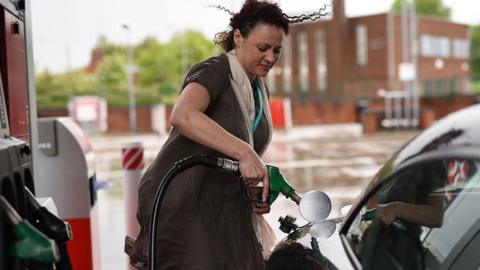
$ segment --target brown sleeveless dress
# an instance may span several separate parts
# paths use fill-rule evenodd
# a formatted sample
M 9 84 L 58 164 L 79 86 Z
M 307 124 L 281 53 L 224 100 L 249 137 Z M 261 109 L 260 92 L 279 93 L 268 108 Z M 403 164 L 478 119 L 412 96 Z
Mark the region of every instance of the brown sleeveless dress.
M 238 185 L 239 177 L 229 175 L 201 166 L 196 166 L 177 175 L 168 188 L 160 210 L 156 253 L 157 269 L 214 270 L 259 270 L 264 268 L 261 246 L 258 241 L 252 225 L 252 211 L 248 203 L 233 199 L 229 194 Z M 132 262 L 140 262 L 148 266 L 148 253 L 149 225 L 155 193 L 162 179 L 175 162 L 191 155 L 206 153 L 221 156 L 221 154 L 188 139 L 173 128 L 168 139 L 151 165 L 144 174 L 140 185 L 137 217 L 141 226 L 141 230 L 130 256 Z M 248 132 L 241 110 L 230 83 L 230 68 L 227 56 L 223 54 L 195 65 L 186 77 L 183 87 L 192 82 L 200 83 L 208 90 L 211 100 L 210 104 L 205 113 L 230 133 L 243 140 L 248 141 Z M 269 126 L 264 114 L 254 136 L 254 149 L 258 152 L 263 151 L 268 143 Z

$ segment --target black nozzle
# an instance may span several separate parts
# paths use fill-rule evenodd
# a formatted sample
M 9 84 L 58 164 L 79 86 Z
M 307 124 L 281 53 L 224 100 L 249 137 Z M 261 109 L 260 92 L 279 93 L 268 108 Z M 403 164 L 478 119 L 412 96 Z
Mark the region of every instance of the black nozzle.
M 50 212 L 44 207 L 40 207 L 42 208 L 37 209 L 33 215 L 34 220 L 34 224 L 39 230 L 43 232 L 49 237 L 54 240 L 58 243 L 63 243 L 67 242 L 72 239 L 73 233 L 70 224 L 62 220 Z
M 299 226 L 295 224 L 296 218 L 289 215 L 288 215 L 284 217 L 286 218 L 280 217 L 278 221 L 280 222 L 280 230 L 285 233 L 288 234 L 292 231 L 297 229 L 298 227 Z
M 50 212 L 44 207 L 40 206 L 33 195 L 28 188 L 25 188 L 25 193 L 27 197 L 28 206 L 33 209 L 32 214 L 30 218 L 33 225 L 50 238 L 54 240 L 58 243 L 65 243 L 72 239 L 72 230 L 70 224 L 69 224 Z

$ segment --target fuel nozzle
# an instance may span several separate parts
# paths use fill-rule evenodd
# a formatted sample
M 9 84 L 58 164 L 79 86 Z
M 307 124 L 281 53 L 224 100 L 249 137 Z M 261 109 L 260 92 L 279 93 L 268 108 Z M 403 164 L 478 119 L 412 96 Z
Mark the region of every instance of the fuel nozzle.
M 3 196 L 0 196 L 0 204 L 4 210 L 13 227 L 13 231 L 16 241 L 11 247 L 11 251 L 16 258 L 25 259 L 46 263 L 52 263 L 58 261 L 60 257 L 59 251 L 56 243 L 34 227 L 26 220 L 22 219 L 20 216 L 10 204 Z
M 371 221 L 376 217 L 377 213 L 377 208 L 370 208 L 361 215 L 361 221 Z M 391 224 L 393 227 L 401 231 L 406 231 L 407 229 L 407 228 L 404 222 L 401 220 L 397 218 Z
M 279 221 L 280 225 L 280 230 L 285 233 L 288 234 L 292 231 L 297 229 L 298 227 L 299 226 L 295 223 L 296 219 L 295 217 L 288 215 L 284 216 L 286 217 L 280 217 L 278 221 Z
M 280 171 L 278 167 L 270 165 L 266 165 L 268 170 L 270 183 L 270 199 L 269 203 L 272 204 L 276 199 L 280 193 L 286 197 L 292 199 L 299 206 L 301 198 L 295 191 L 295 190 L 289 183 L 284 176 Z
M 64 221 L 50 212 L 47 208 L 44 207 L 39 204 L 34 196 L 26 186 L 25 188 L 25 192 L 29 206 L 33 209 L 31 220 L 39 230 L 58 243 L 64 243 L 72 239 L 72 230 L 70 224 Z
M 376 214 L 376 208 L 372 208 L 365 211 L 366 212 L 361 215 L 361 220 L 364 221 L 369 221 L 373 220 Z

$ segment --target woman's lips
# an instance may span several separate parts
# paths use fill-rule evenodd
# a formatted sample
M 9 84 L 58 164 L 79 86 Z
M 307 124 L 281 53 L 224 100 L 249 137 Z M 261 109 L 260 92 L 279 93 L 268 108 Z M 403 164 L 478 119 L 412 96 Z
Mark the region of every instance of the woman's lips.
M 266 70 L 264 71 L 269 71 L 271 67 L 270 65 L 260 65 L 261 69 Z

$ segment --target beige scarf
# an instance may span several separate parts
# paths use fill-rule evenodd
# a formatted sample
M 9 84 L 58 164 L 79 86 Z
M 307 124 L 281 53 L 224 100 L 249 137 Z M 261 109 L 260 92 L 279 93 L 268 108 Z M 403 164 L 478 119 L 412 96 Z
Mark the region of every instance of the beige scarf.
M 253 147 L 253 137 L 252 126 L 255 116 L 255 104 L 250 80 L 237 59 L 235 49 L 227 53 L 228 58 L 232 75 L 231 80 L 231 84 L 238 101 L 240 105 L 245 123 L 248 129 L 249 137 L 248 143 Z M 258 240 L 262 248 L 262 254 L 265 259 L 269 257 L 273 248 L 276 244 L 278 242 L 272 229 L 262 215 L 257 215 L 252 212 L 252 224 Z M 271 140 L 272 132 L 272 128 L 270 111 L 268 103 L 268 97 L 263 79 L 258 78 L 260 83 L 262 98 L 264 100 L 263 113 L 266 117 L 268 124 L 268 141 L 260 152 L 260 156 L 262 155 Z
M 245 123 L 248 129 L 249 137 L 248 143 L 253 147 L 253 139 L 252 124 L 255 117 L 255 104 L 250 80 L 237 59 L 235 50 L 230 50 L 227 54 L 230 66 L 232 77 L 230 81 L 233 89 L 241 108 Z M 270 142 L 272 135 L 272 125 L 270 111 L 268 101 L 268 97 L 263 79 L 259 77 L 258 80 L 260 84 L 263 103 L 263 113 L 267 119 L 268 127 L 268 141 L 260 152 L 261 156 Z

